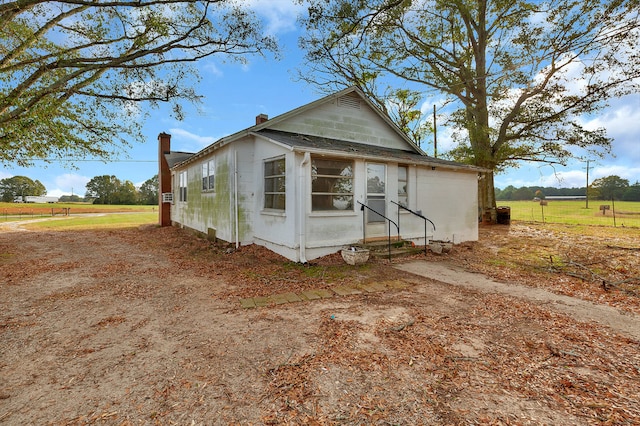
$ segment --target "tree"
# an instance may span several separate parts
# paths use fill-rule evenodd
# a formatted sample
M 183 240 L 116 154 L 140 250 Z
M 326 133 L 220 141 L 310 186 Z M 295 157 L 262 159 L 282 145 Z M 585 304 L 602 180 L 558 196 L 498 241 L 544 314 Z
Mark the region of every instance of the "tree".
M 0 133 L 0 164 L 16 163 L 21 166 L 31 165 L 33 159 L 44 159 L 95 156 L 108 159 L 128 145 L 130 139 L 141 141 L 142 103 L 156 106 L 161 102 L 172 102 L 175 117 L 182 118 L 181 101 L 186 100 L 196 102 L 201 100 L 192 87 L 197 78 L 194 62 L 215 55 L 244 62 L 247 55 L 277 51 L 274 39 L 262 35 L 261 25 L 254 16 L 230 0 L 194 1 L 159 0 L 123 1 L 57 0 L 10 0 L 0 3 Z
M 610 199 L 620 200 L 625 191 L 629 186 L 629 181 L 618 176 L 614 175 L 593 180 L 590 188 L 597 193 L 596 197 L 603 200 L 612 200 Z
M 518 0 L 426 0 L 420 1 L 398 0 L 311 0 L 305 20 L 307 35 L 302 38 L 301 45 L 306 50 L 307 68 L 301 71 L 301 78 L 327 91 L 352 85 L 358 86 L 386 111 L 397 86 L 414 94 L 446 95 L 445 103 L 454 111 L 447 117 L 459 145 L 448 154 L 454 159 L 499 172 L 522 161 L 563 164 L 580 153 L 603 156 L 610 152 L 611 142 L 602 128 L 592 129 L 582 126 L 577 118 L 600 111 L 609 98 L 636 92 L 640 81 L 640 55 L 638 50 L 640 13 L 635 0 L 606 1 L 602 0 L 552 0 L 545 2 Z M 495 221 L 495 194 L 493 172 L 479 181 L 479 205 L 483 211 L 490 210 Z
M 12 177 L 0 180 L 0 197 L 3 202 L 13 202 L 16 197 L 20 197 L 22 202 L 24 196 L 41 196 L 47 193 L 46 189 L 42 183 L 38 180 L 33 181 L 32 179 L 24 176 L 14 176 Z
M 79 197 L 80 196 L 73 194 L 75 195 L 64 195 L 59 198 L 59 202 L 80 202 L 84 201 L 83 198 Z
M 130 180 L 119 182 L 112 204 L 128 205 L 137 204 L 138 194 L 134 184 Z
M 158 204 L 158 192 L 159 188 L 158 175 L 156 175 L 149 179 L 142 184 L 138 193 L 138 203 L 146 205 L 154 205 Z
M 533 199 L 535 194 L 534 193 L 531 189 L 525 187 L 521 187 L 513 191 L 511 199 L 515 201 L 529 200 Z
M 120 180 L 115 176 L 103 175 L 92 178 L 86 185 L 86 189 L 85 198 L 90 198 L 94 199 L 93 204 L 116 204 L 116 197 L 121 184 Z
M 636 182 L 637 183 L 627 188 L 624 192 L 622 196 L 622 200 L 625 201 L 640 201 L 640 183 Z

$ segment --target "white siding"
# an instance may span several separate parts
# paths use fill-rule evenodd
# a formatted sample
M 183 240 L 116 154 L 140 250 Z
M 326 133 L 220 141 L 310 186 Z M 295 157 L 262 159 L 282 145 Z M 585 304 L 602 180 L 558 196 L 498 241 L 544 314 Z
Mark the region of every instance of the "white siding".
M 306 111 L 275 125 L 269 128 L 296 133 L 331 138 L 405 150 L 414 149 L 404 140 L 374 111 L 361 99 L 359 108 L 337 105 L 335 98 L 332 102 L 328 102 L 313 110 Z
M 252 142 L 244 140 L 217 150 L 209 155 L 189 164 L 187 168 L 188 180 L 187 203 L 179 202 L 175 196 L 171 212 L 172 221 L 189 228 L 206 234 L 211 229 L 215 229 L 217 238 L 230 242 L 235 242 L 236 236 L 235 189 L 234 181 L 236 177 L 234 159 L 237 150 L 238 172 L 238 219 L 239 241 L 244 244 L 253 243 L 252 220 L 254 204 L 252 188 L 254 183 Z M 212 159 L 216 162 L 215 191 L 202 191 L 202 164 Z M 177 193 L 177 179 L 174 179 L 174 194 Z M 174 170 L 175 176 L 184 169 Z
M 297 198 L 295 173 L 296 169 L 294 153 L 290 150 L 259 138 L 254 141 L 254 158 L 252 167 L 255 172 L 253 180 L 252 190 L 255 194 L 254 199 L 253 229 L 254 233 L 254 242 L 264 245 L 281 254 L 291 257 L 289 253 L 295 253 L 297 248 L 296 241 L 295 203 Z M 286 206 L 285 211 L 264 209 L 264 161 L 285 156 L 286 177 L 285 175 Z

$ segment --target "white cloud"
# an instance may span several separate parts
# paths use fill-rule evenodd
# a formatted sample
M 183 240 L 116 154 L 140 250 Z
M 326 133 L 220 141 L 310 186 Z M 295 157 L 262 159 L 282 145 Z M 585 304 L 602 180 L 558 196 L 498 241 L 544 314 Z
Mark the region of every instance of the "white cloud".
M 67 173 L 53 177 L 53 182 L 46 180 L 41 182 L 44 184 L 47 189 L 47 195 L 59 197 L 63 195 L 77 195 L 82 196 L 86 190 L 86 185 L 91 179 L 90 177 L 72 173 Z
M 496 187 L 503 189 L 508 186 L 511 185 L 517 188 L 522 187 L 537 186 L 563 188 L 582 187 L 586 186 L 587 174 L 586 167 L 586 163 L 576 163 L 569 167 L 554 170 L 550 165 L 535 165 L 531 163 L 525 163 L 522 168 L 504 175 L 496 175 L 495 180 Z M 633 167 L 613 164 L 599 165 L 595 165 L 592 161 L 589 171 L 589 184 L 591 184 L 595 179 L 615 175 L 628 180 L 631 185 L 640 180 L 640 165 Z
M 496 175 L 495 182 L 496 187 L 503 189 L 508 186 L 511 185 L 517 188 L 535 186 L 563 188 L 582 187 L 586 186 L 586 170 L 559 170 L 555 171 L 549 166 L 536 166 L 529 164 L 529 173 L 520 171 L 528 168 L 525 166 L 517 172 L 510 173 L 506 175 Z M 590 175 L 590 181 L 592 180 Z
M 637 167 L 630 167 L 619 165 L 610 165 L 598 166 L 593 169 L 593 173 L 590 176 L 590 180 L 610 176 L 615 175 L 625 179 L 629 180 L 630 184 L 634 183 L 638 180 L 640 180 L 640 163 Z
M 197 151 L 211 144 L 218 139 L 210 136 L 201 136 L 180 128 L 173 128 L 168 131 L 172 136 L 172 143 L 177 147 L 173 150 Z
M 628 162 L 640 162 L 640 95 L 636 95 L 628 96 L 612 101 L 612 105 L 598 116 L 584 122 L 585 129 L 595 129 L 603 126 L 607 131 L 608 136 L 614 139 L 612 146 L 614 154 L 619 158 Z
M 290 0 L 249 0 L 244 2 L 248 7 L 265 20 L 265 29 L 266 33 L 272 35 L 294 31 L 296 30 L 296 23 L 298 15 L 304 10 L 304 6 Z
M 68 173 L 56 176 L 51 180 L 40 177 L 30 177 L 34 180 L 40 180 L 47 190 L 47 195 L 59 197 L 63 195 L 69 195 L 73 194 L 82 196 L 86 190 L 86 185 L 91 178 L 77 174 Z M 0 172 L 0 179 L 10 178 L 15 175 L 1 171 Z M 29 176 L 28 172 L 20 175 Z
M 202 68 L 206 73 L 213 76 L 218 78 L 223 76 L 224 75 L 223 71 L 212 61 L 210 60 L 205 62 Z

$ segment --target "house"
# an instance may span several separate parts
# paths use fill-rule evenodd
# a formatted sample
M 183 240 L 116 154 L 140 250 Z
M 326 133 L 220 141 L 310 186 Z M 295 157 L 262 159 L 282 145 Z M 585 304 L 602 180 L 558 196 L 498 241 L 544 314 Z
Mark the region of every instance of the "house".
M 304 262 L 338 251 L 343 247 L 361 242 L 398 236 L 422 246 L 430 240 L 443 240 L 457 243 L 478 239 L 477 181 L 484 169 L 429 157 L 357 88 L 349 88 L 270 119 L 263 114 L 257 116 L 255 125 L 219 140 L 196 153 L 173 152 L 170 148 L 170 134 L 159 134 L 160 224 L 188 228 L 217 239 L 240 245 L 253 244 L 262 245 L 293 261 Z

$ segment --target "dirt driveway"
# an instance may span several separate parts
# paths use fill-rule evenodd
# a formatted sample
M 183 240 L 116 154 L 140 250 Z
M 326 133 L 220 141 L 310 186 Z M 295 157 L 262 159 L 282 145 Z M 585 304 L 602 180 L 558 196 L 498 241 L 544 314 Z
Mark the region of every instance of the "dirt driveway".
M 435 273 L 429 278 L 402 271 L 381 260 L 358 268 L 347 267 L 336 257 L 328 257 L 311 266 L 295 265 L 252 245 L 232 254 L 176 229 L 148 227 L 143 229 L 64 232 L 0 232 L 0 421 L 4 424 L 423 424 L 640 424 L 640 348 L 637 334 L 570 314 L 545 301 L 438 281 Z M 242 310 L 237 300 L 242 297 L 390 280 L 399 280 L 409 285 L 404 289 Z M 625 309 L 624 317 L 637 322 L 637 315 Z M 464 265 L 464 255 L 446 261 Z

